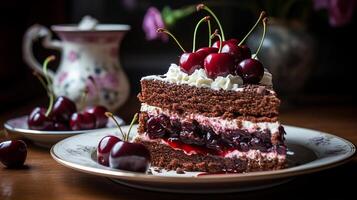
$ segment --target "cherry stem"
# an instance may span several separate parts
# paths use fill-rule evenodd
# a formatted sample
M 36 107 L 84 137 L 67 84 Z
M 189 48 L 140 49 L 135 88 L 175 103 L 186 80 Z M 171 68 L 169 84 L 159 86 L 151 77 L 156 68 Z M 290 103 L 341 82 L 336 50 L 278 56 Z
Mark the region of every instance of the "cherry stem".
M 267 25 L 268 18 L 266 16 L 263 20 L 263 33 L 262 38 L 260 42 L 259 46 L 255 54 L 254 58 L 256 58 L 263 44 L 265 37 L 266 33 Z
M 187 52 L 186 51 L 178 41 L 176 37 L 166 29 L 162 28 L 160 28 L 156 30 L 158 31 L 156 32 L 161 33 L 165 33 L 172 37 L 177 44 L 181 49 L 183 52 Z
M 45 81 L 37 72 L 33 72 L 33 75 L 40 81 L 41 85 L 45 88 L 47 93 L 50 94 L 49 90 Z
M 86 87 L 83 92 L 82 95 L 80 105 L 81 110 L 85 108 L 86 106 L 87 99 L 89 90 L 88 89 L 87 87 Z
M 46 58 L 43 64 L 43 71 L 45 78 L 47 82 L 47 86 L 49 98 L 49 105 L 45 114 L 46 117 L 48 117 L 48 116 L 52 110 L 53 105 L 54 101 L 54 95 L 52 87 L 52 83 L 49 78 L 47 71 L 47 67 L 49 62 L 53 61 L 55 59 L 55 55 L 54 57 L 53 55 Z
M 122 136 L 122 139 L 125 141 L 126 136 L 122 130 L 121 127 L 115 117 L 111 112 L 105 112 L 105 114 L 107 117 L 112 119 L 115 123 L 118 128 L 119 129 Z
M 266 16 L 266 12 L 264 11 L 263 10 L 260 14 L 260 15 L 258 19 L 254 25 L 250 30 L 241 41 L 238 45 L 238 46 L 242 45 L 247 38 L 252 32 L 263 18 Z
M 211 25 L 210 20 L 207 20 L 208 28 L 208 32 L 209 38 L 208 36 L 209 40 L 208 47 L 211 47 L 212 43 L 211 45 L 212 38 L 211 40 L 211 33 L 212 35 L 211 30 Z
M 196 10 L 198 11 L 203 9 L 204 10 L 205 10 L 211 14 L 217 23 L 219 27 L 222 37 L 222 40 L 225 41 L 225 38 L 223 29 L 219 20 L 210 8 L 209 9 L 206 5 L 202 4 L 200 4 L 196 6 Z
M 130 140 L 129 139 L 129 136 L 132 128 L 134 124 L 137 120 L 138 116 L 138 112 L 137 114 L 136 112 L 131 122 L 128 130 L 127 135 L 126 141 Z
M 91 76 L 88 76 L 88 79 L 91 81 L 95 88 L 96 92 L 96 98 L 95 103 L 98 104 L 99 104 L 100 99 L 99 92 L 100 94 L 99 88 L 97 84 L 97 83 L 93 77 L 94 76 L 89 75 Z
M 195 29 L 194 30 L 193 41 L 193 45 L 192 52 L 195 52 L 196 42 L 196 36 L 198 28 L 203 21 L 205 21 L 209 20 L 210 17 L 208 16 L 203 17 L 200 21 L 199 19 L 199 21 L 196 25 Z
M 222 45 L 222 38 L 220 34 L 218 34 L 218 30 L 215 30 L 215 31 L 211 36 L 210 38 L 213 39 L 214 37 L 218 37 L 220 42 L 218 53 L 221 53 Z

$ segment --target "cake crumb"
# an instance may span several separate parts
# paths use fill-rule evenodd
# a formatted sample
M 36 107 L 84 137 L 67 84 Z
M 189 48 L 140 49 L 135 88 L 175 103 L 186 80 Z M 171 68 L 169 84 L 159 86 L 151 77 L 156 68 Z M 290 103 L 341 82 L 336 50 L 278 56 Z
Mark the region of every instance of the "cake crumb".
M 179 174 L 185 174 L 184 170 L 182 168 L 178 167 L 177 169 L 176 167 L 176 173 Z

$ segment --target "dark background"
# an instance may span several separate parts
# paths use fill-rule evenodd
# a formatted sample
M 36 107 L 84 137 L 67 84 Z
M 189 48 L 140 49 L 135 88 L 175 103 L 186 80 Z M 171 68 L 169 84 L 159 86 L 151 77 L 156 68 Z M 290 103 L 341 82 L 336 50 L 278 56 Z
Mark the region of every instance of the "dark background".
M 123 41 L 120 54 L 122 65 L 130 79 L 133 96 L 139 91 L 139 80 L 143 75 L 165 73 L 170 63 L 177 61 L 180 51 L 173 42 L 163 43 L 159 41 L 146 41 L 141 27 L 144 14 L 149 6 L 155 6 L 161 10 L 164 5 L 169 5 L 173 8 L 176 8 L 201 1 L 146 1 L 110 0 L 105 1 L 95 0 L 78 0 L 74 1 L 64 0 L 50 0 L 26 1 L 15 0 L 11 1 L 3 1 L 0 5 L 0 95 L 0 113 L 38 99 L 45 99 L 45 92 L 36 79 L 32 76 L 31 71 L 22 59 L 21 47 L 23 34 L 29 26 L 38 23 L 48 27 L 53 24 L 78 23 L 83 16 L 88 14 L 96 18 L 102 23 L 123 23 L 131 25 L 132 29 Z M 291 100 L 291 104 L 356 104 L 356 75 L 357 71 L 356 60 L 356 14 L 350 24 L 342 27 L 336 28 L 330 26 L 326 15 L 320 12 L 311 12 L 306 23 L 309 32 L 316 41 L 317 47 L 316 64 L 312 68 L 312 72 L 298 98 Z M 258 8 L 255 14 L 240 6 L 228 6 L 234 1 L 223 1 L 228 5 L 213 8 L 221 19 L 227 36 L 242 38 L 254 22 L 261 8 Z M 171 29 L 183 42 L 184 46 L 191 47 L 192 34 L 196 21 L 203 16 L 198 14 L 179 21 L 175 27 Z M 58 52 L 51 51 L 43 49 L 39 43 L 35 46 L 36 56 L 41 60 L 47 56 L 54 53 L 60 56 Z M 204 38 L 199 38 L 199 44 L 204 44 L 206 37 L 206 33 Z M 243 4 L 249 4 L 249 1 L 239 1 Z M 299 12 L 298 8 L 295 12 Z

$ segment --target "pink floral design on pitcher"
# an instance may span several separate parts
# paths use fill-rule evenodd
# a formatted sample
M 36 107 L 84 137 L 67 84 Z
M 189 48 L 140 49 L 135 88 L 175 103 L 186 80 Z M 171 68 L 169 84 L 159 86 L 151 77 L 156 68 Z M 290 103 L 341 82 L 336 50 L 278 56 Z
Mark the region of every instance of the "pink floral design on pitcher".
M 68 74 L 68 72 L 60 72 L 58 76 L 58 80 L 59 84 L 63 84 L 61 83 L 67 78 Z
M 68 55 L 68 60 L 71 62 L 75 62 L 79 57 L 78 53 L 72 50 L 71 50 Z
M 97 76 L 92 76 L 93 79 L 95 83 L 88 78 L 86 82 L 86 86 L 88 90 L 88 96 L 91 98 L 96 96 L 97 94 L 97 88 L 96 88 L 97 86 L 99 91 L 102 88 L 113 90 L 116 90 L 119 86 L 119 80 L 117 76 L 117 74 L 106 73 L 105 75 Z

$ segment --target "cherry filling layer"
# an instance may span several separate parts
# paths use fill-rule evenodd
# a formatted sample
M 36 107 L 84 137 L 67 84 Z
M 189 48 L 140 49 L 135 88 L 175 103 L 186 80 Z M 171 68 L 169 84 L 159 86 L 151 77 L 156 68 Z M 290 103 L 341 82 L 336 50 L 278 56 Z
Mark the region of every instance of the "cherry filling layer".
M 283 141 L 285 132 L 282 126 L 279 129 L 279 134 L 278 143 L 273 145 L 271 141 L 271 134 L 269 130 L 262 130 L 251 133 L 245 130 L 227 130 L 229 131 L 215 133 L 210 127 L 201 125 L 195 120 L 187 120 L 181 121 L 177 119 L 171 119 L 167 116 L 163 114 L 155 116 L 149 116 L 146 123 L 145 131 L 150 139 L 162 139 L 171 146 L 175 148 L 194 148 L 195 151 L 207 154 L 222 155 L 226 152 L 236 149 L 243 152 L 247 152 L 251 149 L 258 150 L 262 152 L 278 152 L 278 154 L 286 154 L 286 148 Z

